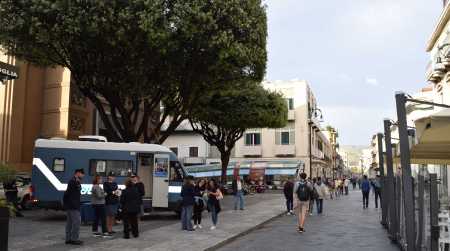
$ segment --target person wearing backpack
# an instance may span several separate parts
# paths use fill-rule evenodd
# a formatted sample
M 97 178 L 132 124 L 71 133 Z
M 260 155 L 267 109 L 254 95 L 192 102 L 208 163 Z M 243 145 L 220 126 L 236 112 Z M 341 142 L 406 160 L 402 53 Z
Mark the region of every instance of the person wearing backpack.
M 295 183 L 294 190 L 294 197 L 296 214 L 298 218 L 298 232 L 302 233 L 305 232 L 304 225 L 306 219 L 306 215 L 309 207 L 312 191 L 312 186 L 310 182 L 306 181 L 307 176 L 306 173 L 301 173 L 299 176 L 299 180 Z

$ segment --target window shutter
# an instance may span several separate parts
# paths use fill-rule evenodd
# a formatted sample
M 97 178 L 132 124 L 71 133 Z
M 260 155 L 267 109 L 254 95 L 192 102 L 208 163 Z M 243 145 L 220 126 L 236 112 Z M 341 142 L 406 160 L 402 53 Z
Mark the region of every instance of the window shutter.
M 275 134 L 275 144 L 277 145 L 281 145 L 281 133 L 280 131 L 276 131 Z
M 290 145 L 294 145 L 295 143 L 295 132 L 293 131 L 291 131 L 289 135 L 289 143 Z

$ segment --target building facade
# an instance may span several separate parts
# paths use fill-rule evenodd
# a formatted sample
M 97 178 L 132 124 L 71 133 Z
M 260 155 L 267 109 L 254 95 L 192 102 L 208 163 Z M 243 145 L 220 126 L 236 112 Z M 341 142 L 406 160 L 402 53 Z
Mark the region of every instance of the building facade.
M 0 161 L 11 165 L 21 171 L 31 172 L 34 143 L 37 138 L 48 138 L 57 137 L 71 139 L 76 139 L 79 135 L 95 133 L 95 109 L 77 90 L 71 83 L 70 72 L 62 67 L 48 68 L 38 67 L 26 62 L 21 62 L 10 56 L 6 55 L 0 51 L 0 61 L 9 64 L 19 67 L 19 79 L 6 81 L 0 86 Z

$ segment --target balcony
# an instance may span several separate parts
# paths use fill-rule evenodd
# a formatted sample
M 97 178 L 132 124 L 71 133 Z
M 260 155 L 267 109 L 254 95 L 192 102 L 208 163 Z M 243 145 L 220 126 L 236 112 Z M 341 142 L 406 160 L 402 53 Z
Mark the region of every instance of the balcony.
M 262 149 L 261 145 L 245 145 L 241 147 L 240 150 L 241 155 L 246 156 L 261 156 L 262 154 Z
M 295 156 L 296 154 L 296 146 L 294 145 L 276 145 L 275 148 L 275 155 L 278 156 Z
M 288 110 L 288 121 L 294 121 L 295 119 L 295 110 Z
M 205 163 L 205 159 L 201 157 L 185 157 L 183 160 L 183 164 L 186 165 L 205 164 L 203 163 Z

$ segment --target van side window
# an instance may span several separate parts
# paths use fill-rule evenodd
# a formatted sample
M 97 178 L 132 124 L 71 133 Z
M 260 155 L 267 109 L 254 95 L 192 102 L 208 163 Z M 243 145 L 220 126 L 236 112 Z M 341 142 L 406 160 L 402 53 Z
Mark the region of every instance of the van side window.
M 129 175 L 133 170 L 132 168 L 133 166 L 131 161 L 123 160 L 90 160 L 90 175 L 92 176 L 96 175 L 105 176 L 111 172 L 113 172 L 115 176 L 121 176 L 125 177 Z
M 58 172 L 64 172 L 65 170 L 65 159 L 63 158 L 55 158 L 53 161 L 53 171 Z

